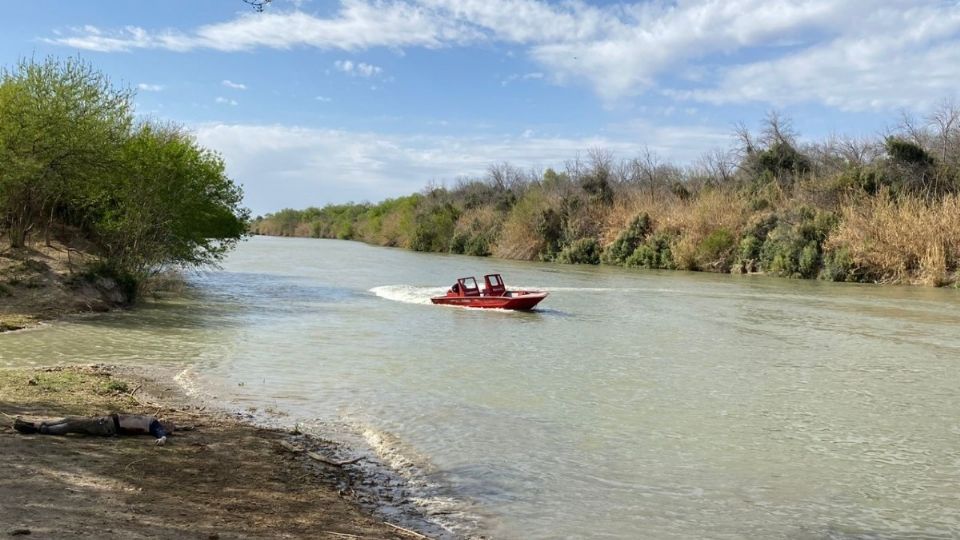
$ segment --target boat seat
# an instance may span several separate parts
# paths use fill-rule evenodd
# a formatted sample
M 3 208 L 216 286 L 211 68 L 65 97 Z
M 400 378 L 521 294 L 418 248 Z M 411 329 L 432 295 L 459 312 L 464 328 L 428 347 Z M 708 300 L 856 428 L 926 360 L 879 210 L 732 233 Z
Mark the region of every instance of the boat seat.
M 486 287 L 485 290 L 485 294 L 488 296 L 503 296 L 506 291 L 505 286 L 501 285 L 500 286 Z

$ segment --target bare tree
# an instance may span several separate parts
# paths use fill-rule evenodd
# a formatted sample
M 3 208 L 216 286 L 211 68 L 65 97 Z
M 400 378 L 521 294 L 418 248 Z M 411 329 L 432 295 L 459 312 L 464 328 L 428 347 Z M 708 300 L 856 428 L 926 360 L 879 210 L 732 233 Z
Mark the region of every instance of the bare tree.
M 609 182 L 613 175 L 614 156 L 610 151 L 599 147 L 595 147 L 588 150 L 588 156 L 590 163 L 590 173 L 599 181 Z
M 950 101 L 944 101 L 938 107 L 928 118 L 928 122 L 934 128 L 937 141 L 939 146 L 941 161 L 945 163 L 948 161 L 948 156 L 951 144 L 955 140 L 960 138 L 960 108 L 954 103 Z
M 663 165 L 658 155 L 645 146 L 641 154 L 637 157 L 630 161 L 631 173 L 632 180 L 640 187 L 641 191 L 646 193 L 651 200 L 655 199 L 657 191 L 663 183 L 661 177 L 661 169 Z
M 739 122 L 733 125 L 733 135 L 737 143 L 736 155 L 737 161 L 741 164 L 745 163 L 757 150 L 755 140 L 747 127 L 743 122 Z
M 790 145 L 794 147 L 797 135 L 790 119 L 782 115 L 779 111 L 772 110 L 767 113 L 761 133 L 761 142 L 770 147 L 777 145 Z
M 926 143 L 929 138 L 926 128 L 912 115 L 906 111 L 902 111 L 900 121 L 897 127 L 902 134 L 910 141 L 922 147 L 926 146 Z
M 586 168 L 581 157 L 579 151 L 576 156 L 571 160 L 564 161 L 566 175 L 572 180 L 579 181 L 584 176 Z
M 731 152 L 720 149 L 716 149 L 700 158 L 700 165 L 704 172 L 718 183 L 723 184 L 732 183 L 736 166 L 734 157 Z
M 838 154 L 849 164 L 858 167 L 864 166 L 875 160 L 879 153 L 879 148 L 874 140 L 864 137 L 838 137 L 836 141 L 836 146 Z
M 506 191 L 518 188 L 524 183 L 524 172 L 506 162 L 494 163 L 488 167 L 488 177 L 491 184 L 499 191 Z

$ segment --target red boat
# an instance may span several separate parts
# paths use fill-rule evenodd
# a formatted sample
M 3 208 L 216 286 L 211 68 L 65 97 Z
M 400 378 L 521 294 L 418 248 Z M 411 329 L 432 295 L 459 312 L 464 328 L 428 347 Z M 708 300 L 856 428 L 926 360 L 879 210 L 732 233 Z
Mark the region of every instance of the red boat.
M 437 304 L 477 308 L 490 308 L 512 310 L 530 310 L 546 297 L 549 293 L 536 291 L 507 290 L 499 273 L 484 276 L 485 288 L 481 291 L 474 277 L 466 277 L 458 279 L 456 284 L 451 287 L 444 296 L 432 297 L 430 302 Z

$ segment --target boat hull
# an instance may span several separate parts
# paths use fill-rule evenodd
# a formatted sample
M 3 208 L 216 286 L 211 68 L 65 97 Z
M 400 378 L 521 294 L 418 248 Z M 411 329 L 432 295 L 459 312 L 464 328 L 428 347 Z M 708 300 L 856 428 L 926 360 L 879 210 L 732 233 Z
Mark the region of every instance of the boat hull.
M 432 297 L 431 303 L 441 305 L 450 305 L 473 308 L 517 310 L 531 310 L 549 294 L 545 292 L 515 293 L 503 296 L 472 296 L 468 297 L 452 296 Z

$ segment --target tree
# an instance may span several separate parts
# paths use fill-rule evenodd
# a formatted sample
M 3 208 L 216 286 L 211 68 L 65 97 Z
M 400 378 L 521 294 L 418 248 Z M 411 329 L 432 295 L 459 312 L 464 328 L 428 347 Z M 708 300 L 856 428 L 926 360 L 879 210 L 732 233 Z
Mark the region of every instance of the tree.
M 199 266 L 217 263 L 245 234 L 248 210 L 241 208 L 242 192 L 226 175 L 223 160 L 216 154 L 197 145 L 193 138 L 174 126 L 158 126 L 147 123 L 137 127 L 122 148 L 122 166 L 112 173 L 97 192 L 99 198 L 90 204 L 95 209 L 94 230 L 96 241 L 102 246 L 104 263 L 118 273 L 131 275 L 139 280 L 168 265 Z
M 221 157 L 201 147 L 178 126 L 145 123 L 134 126 L 132 112 L 132 90 L 113 87 L 106 76 L 77 59 L 61 61 L 51 58 L 42 62 L 22 61 L 12 70 L 0 72 L 0 231 L 7 234 L 12 247 L 24 247 L 31 230 L 59 228 L 90 239 L 103 268 L 134 286 L 155 271 L 171 265 L 188 266 L 215 264 L 245 233 L 249 211 L 241 207 L 242 190 L 227 177 Z
M 112 87 L 108 78 L 82 61 L 71 59 L 64 61 L 49 58 L 43 62 L 22 61 L 11 71 L 4 70 L 0 76 L 0 164 L 0 227 L 6 229 L 12 247 L 23 247 L 30 232 L 36 227 L 49 228 L 59 211 L 62 218 L 76 218 L 75 201 L 87 181 L 104 173 L 116 162 L 117 151 L 132 122 L 132 91 Z

